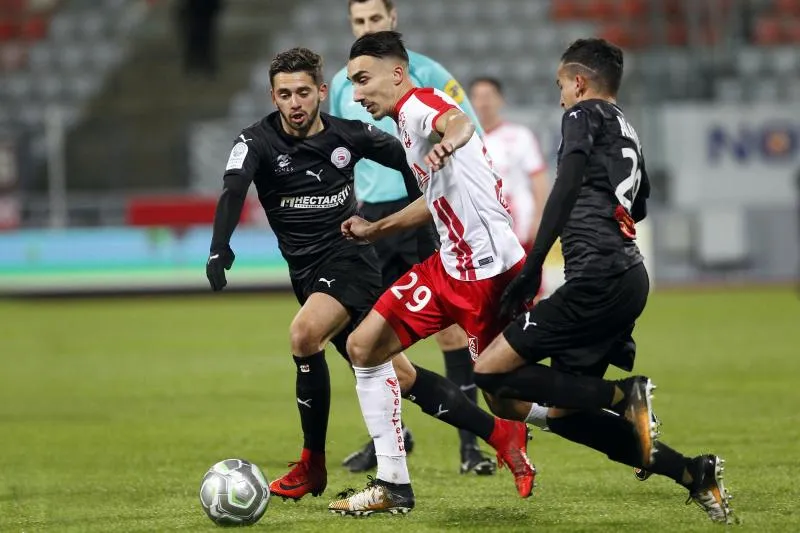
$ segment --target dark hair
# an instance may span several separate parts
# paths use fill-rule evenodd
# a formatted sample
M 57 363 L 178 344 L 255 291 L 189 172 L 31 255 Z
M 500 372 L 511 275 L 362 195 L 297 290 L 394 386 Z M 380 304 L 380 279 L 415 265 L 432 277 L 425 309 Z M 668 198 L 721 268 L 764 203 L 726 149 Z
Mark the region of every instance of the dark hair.
M 395 31 L 382 31 L 380 32 L 366 34 L 357 39 L 352 46 L 349 55 L 350 60 L 360 56 L 371 56 L 381 59 L 389 57 L 394 57 L 400 59 L 408 63 L 409 57 L 401 37 L 401 34 Z
M 599 88 L 606 92 L 611 96 L 616 96 L 621 83 L 623 71 L 623 53 L 620 48 L 603 39 L 591 38 L 589 39 L 580 39 L 573 42 L 562 55 L 561 60 L 562 64 L 578 68 L 582 67 L 587 77 L 592 79 L 597 83 Z
M 382 0 L 382 2 L 388 12 L 395 8 L 393 0 Z M 357 3 L 365 3 L 370 0 L 349 0 L 348 4 L 348 8 L 354 4 Z
M 275 75 L 279 73 L 289 73 L 304 72 L 310 75 L 317 85 L 321 85 L 323 81 L 323 60 L 320 55 L 306 48 L 296 47 L 277 54 L 270 64 L 269 74 L 271 85 L 274 81 Z
M 470 92 L 477 84 L 484 83 L 491 85 L 496 90 L 498 94 L 503 95 L 503 86 L 500 80 L 494 77 L 488 76 L 484 76 L 475 78 L 470 82 L 469 87 Z

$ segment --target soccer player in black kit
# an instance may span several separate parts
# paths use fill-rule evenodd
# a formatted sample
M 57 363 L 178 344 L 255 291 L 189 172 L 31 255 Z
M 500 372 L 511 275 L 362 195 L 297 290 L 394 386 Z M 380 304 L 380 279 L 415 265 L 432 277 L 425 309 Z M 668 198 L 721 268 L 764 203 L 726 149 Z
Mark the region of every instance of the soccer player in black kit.
M 297 500 L 308 494 L 319 496 L 327 486 L 325 447 L 330 405 L 330 380 L 324 350 L 329 340 L 346 359 L 346 338 L 385 290 L 373 246 L 345 239 L 340 225 L 356 213 L 357 206 L 353 191 L 355 164 L 364 157 L 402 172 L 411 198 L 421 195 L 399 139 L 363 122 L 336 118 L 318 111 L 328 87 L 323 81 L 321 57 L 308 49 L 296 48 L 277 54 L 270 67 L 271 95 L 278 110 L 244 130 L 235 141 L 224 174 L 224 187 L 216 211 L 210 253 L 206 268 L 212 290 L 219 291 L 226 285 L 225 271 L 231 268 L 235 256 L 228 243 L 238 222 L 250 183 L 255 182 L 258 195 L 289 268 L 293 289 L 301 307 L 290 327 L 290 342 L 296 368 L 296 390 L 304 441 L 301 458 L 286 475 L 271 482 L 270 489 L 276 495 Z M 412 364 L 401 353 L 395 365 L 400 391 L 427 413 L 458 428 L 481 435 L 484 427 L 494 427 L 496 419 L 469 400 L 454 382 Z M 493 444 L 498 451 L 517 450 L 510 436 Z M 398 503 L 409 509 L 415 505 L 412 498 Z
M 541 224 L 522 273 L 510 283 L 502 297 L 502 310 L 509 315 L 521 313 L 486 349 L 476 363 L 476 384 L 492 395 L 550 405 L 547 421 L 551 432 L 606 454 L 612 460 L 668 477 L 689 490 L 689 501 L 695 501 L 714 522 L 731 523 L 734 519 L 722 481 L 723 460 L 714 454 L 688 458 L 657 440 L 651 405 L 652 384 L 647 377 L 635 376 L 616 381 L 602 379 L 610 364 L 631 371 L 636 350 L 632 335 L 634 324 L 644 309 L 649 290 L 648 276 L 636 242 L 635 222 L 644 219 L 650 188 L 639 138 L 615 102 L 623 71 L 622 50 L 599 38 L 574 41 L 562 55 L 557 75 L 564 111 L 557 178 L 543 212 Z M 549 298 L 527 311 L 523 305 L 532 299 L 540 286 L 543 261 L 558 235 L 562 241 L 566 283 Z M 549 356 L 551 366 L 539 364 Z

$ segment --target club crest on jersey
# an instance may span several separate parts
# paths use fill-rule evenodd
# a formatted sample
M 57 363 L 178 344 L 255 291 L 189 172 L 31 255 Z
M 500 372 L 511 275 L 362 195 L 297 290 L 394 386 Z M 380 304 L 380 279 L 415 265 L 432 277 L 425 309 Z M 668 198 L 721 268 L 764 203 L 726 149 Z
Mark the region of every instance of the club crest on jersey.
M 344 168 L 350 163 L 351 159 L 351 153 L 347 148 L 339 146 L 333 151 L 331 155 L 331 163 L 338 168 Z

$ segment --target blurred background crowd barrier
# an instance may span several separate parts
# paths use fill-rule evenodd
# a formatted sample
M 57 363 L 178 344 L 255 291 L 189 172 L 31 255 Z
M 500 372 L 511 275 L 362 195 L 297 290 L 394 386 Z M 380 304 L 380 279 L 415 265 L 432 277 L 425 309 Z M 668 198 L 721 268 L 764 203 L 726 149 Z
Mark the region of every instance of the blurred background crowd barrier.
M 239 130 L 272 110 L 267 94 L 269 61 L 277 51 L 302 44 L 324 55 L 328 80 L 343 65 L 351 42 L 346 0 L 152 0 L 0 0 L 0 293 L 205 289 L 204 271 L 215 204 L 230 147 Z M 561 51 L 575 38 L 597 35 L 625 47 L 626 71 L 620 102 L 642 139 L 654 188 L 648 220 L 641 238 L 656 285 L 731 282 L 744 283 L 789 282 L 799 278 L 800 246 L 800 0 L 399 0 L 399 26 L 409 47 L 437 59 L 465 85 L 474 77 L 490 74 L 505 82 L 509 119 L 527 124 L 538 134 L 552 161 L 560 138 L 560 113 L 554 75 Z M 238 255 L 231 288 L 286 287 L 289 276 L 256 199 L 251 198 L 232 243 Z M 550 263 L 549 283 L 558 283 L 559 261 Z

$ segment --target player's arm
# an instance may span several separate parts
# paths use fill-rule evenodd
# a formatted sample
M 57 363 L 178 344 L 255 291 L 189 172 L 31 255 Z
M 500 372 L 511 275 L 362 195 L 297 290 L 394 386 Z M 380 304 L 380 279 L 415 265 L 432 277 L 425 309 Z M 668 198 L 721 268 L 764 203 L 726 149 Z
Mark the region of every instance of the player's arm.
M 400 140 L 371 124 L 362 123 L 361 130 L 358 141 L 363 156 L 386 167 L 399 171 L 403 177 L 404 183 L 409 199 L 413 201 L 422 195 L 415 176 L 408 165 L 404 148 Z
M 442 137 L 440 142 L 435 144 L 423 161 L 434 171 L 440 170 L 447 162 L 450 156 L 457 150 L 465 145 L 475 133 L 475 126 L 468 116 L 456 107 L 453 107 L 441 114 L 434 117 L 432 126 Z
M 427 207 L 424 197 L 420 197 L 401 210 L 375 222 L 370 222 L 360 217 L 351 217 L 342 224 L 342 232 L 348 239 L 361 240 L 372 242 L 396 233 L 420 227 L 431 223 L 433 217 Z
M 597 126 L 590 118 L 584 108 L 571 112 L 567 110 L 562 121 L 562 131 L 563 141 L 562 156 L 557 169 L 557 178 L 543 210 L 540 226 L 522 272 L 506 288 L 501 301 L 501 312 L 507 316 L 513 316 L 522 308 L 523 304 L 533 298 L 538 291 L 541 282 L 542 268 L 547 255 L 566 224 L 579 195 Z
M 530 130 L 525 130 L 524 136 L 527 138 L 526 144 L 529 145 L 522 155 L 522 160 L 523 170 L 528 173 L 530 180 L 530 185 L 534 203 L 534 214 L 529 232 L 530 239 L 534 239 L 540 226 L 544 207 L 546 204 L 550 190 L 550 186 L 545 159 L 536 136 Z
M 211 286 L 214 291 L 222 290 L 227 283 L 224 271 L 230 269 L 236 256 L 230 246 L 230 239 L 240 219 L 249 187 L 258 165 L 259 158 L 254 148 L 254 139 L 246 141 L 239 140 L 234 146 L 228 161 L 223 179 L 223 190 L 218 201 L 215 213 L 209 258 L 206 267 L 207 277 Z

